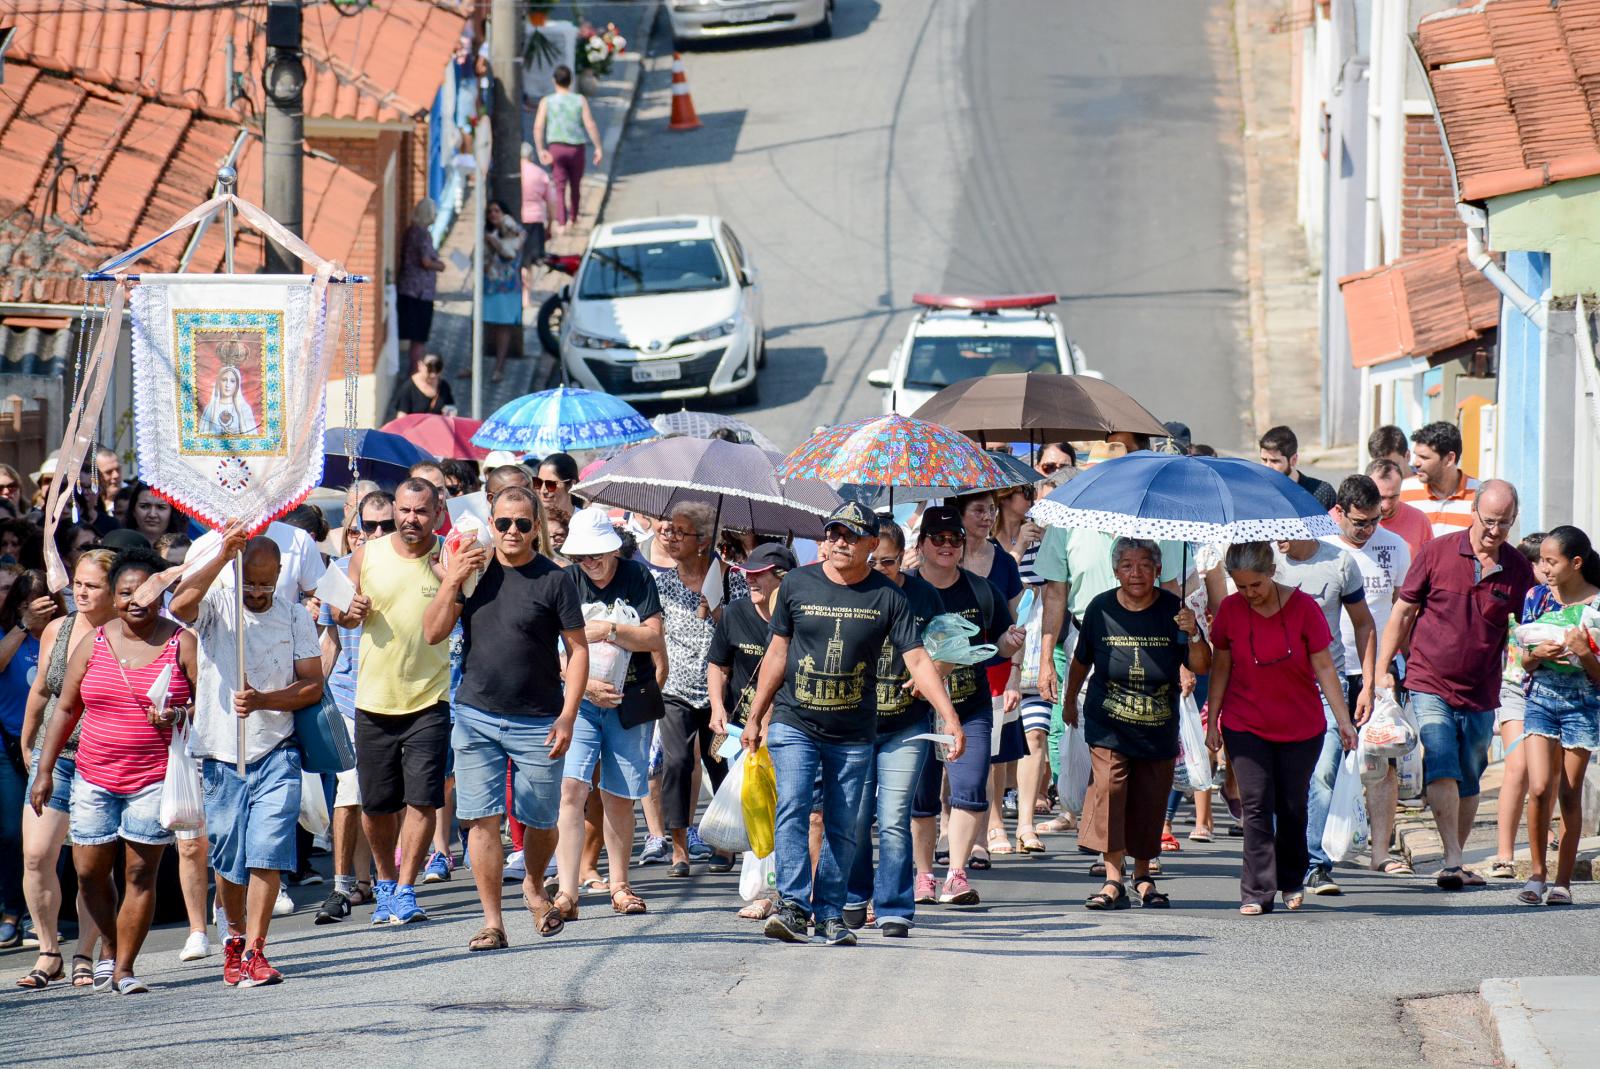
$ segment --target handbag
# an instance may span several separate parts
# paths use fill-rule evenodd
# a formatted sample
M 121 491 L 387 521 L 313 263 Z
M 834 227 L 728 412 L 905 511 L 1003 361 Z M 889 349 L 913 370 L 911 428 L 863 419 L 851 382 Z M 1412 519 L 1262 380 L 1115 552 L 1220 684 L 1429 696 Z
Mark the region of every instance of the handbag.
M 294 711 L 294 733 L 302 754 L 302 767 L 305 772 L 338 774 L 349 770 L 355 766 L 355 751 L 346 720 L 326 688 L 320 702 Z

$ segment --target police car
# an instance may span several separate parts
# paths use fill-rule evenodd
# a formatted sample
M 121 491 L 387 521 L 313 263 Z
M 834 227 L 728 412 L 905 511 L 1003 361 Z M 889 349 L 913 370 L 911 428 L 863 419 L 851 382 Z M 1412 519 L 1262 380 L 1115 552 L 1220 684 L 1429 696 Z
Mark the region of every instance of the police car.
M 1059 317 L 1046 309 L 1058 301 L 1054 293 L 983 297 L 918 293 L 911 298 L 919 310 L 900 345 L 894 351 L 887 367 L 868 372 L 868 383 L 883 390 L 883 412 L 910 415 L 942 388 L 962 380 L 992 374 L 1039 372 L 1088 374 L 1081 349 L 1066 336 Z

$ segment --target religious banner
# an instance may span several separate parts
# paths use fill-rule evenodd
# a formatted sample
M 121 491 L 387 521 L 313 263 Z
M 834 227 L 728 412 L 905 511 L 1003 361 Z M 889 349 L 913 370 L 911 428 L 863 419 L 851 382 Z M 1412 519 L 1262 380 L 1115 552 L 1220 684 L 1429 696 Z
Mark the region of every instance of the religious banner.
M 249 276 L 143 275 L 130 296 L 136 438 L 141 478 L 182 511 L 213 527 L 238 518 L 255 531 L 300 503 L 321 480 L 325 410 L 323 399 L 333 345 L 328 345 L 327 289 L 307 276 Z

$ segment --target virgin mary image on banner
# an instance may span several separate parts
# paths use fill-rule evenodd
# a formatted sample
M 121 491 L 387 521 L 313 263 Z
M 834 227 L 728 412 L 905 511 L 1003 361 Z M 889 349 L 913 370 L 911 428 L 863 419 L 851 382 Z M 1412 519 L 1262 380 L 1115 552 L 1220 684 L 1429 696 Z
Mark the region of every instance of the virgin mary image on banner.
M 212 361 L 206 359 L 205 346 L 197 339 L 199 380 L 204 383 L 209 371 L 211 384 L 207 401 L 199 416 L 199 430 L 202 435 L 231 436 L 252 436 L 258 434 L 260 428 L 250 399 L 246 392 L 244 367 L 252 355 L 251 349 L 256 348 L 254 364 L 260 367 L 259 336 L 247 342 L 248 335 L 234 335 L 215 343 L 211 348 Z M 259 377 L 255 381 L 259 390 Z

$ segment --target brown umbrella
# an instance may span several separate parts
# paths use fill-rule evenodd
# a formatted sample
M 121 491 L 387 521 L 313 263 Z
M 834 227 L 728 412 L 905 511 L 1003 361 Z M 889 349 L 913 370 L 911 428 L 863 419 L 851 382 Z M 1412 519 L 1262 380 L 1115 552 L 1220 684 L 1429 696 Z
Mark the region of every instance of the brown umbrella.
M 1103 439 L 1115 431 L 1163 438 L 1169 434 L 1163 424 L 1128 394 L 1105 380 L 1088 376 L 1051 373 L 1011 373 L 967 379 L 943 388 L 919 408 L 913 418 L 939 423 L 978 438 L 1038 441 L 1060 440 L 1079 441 Z

